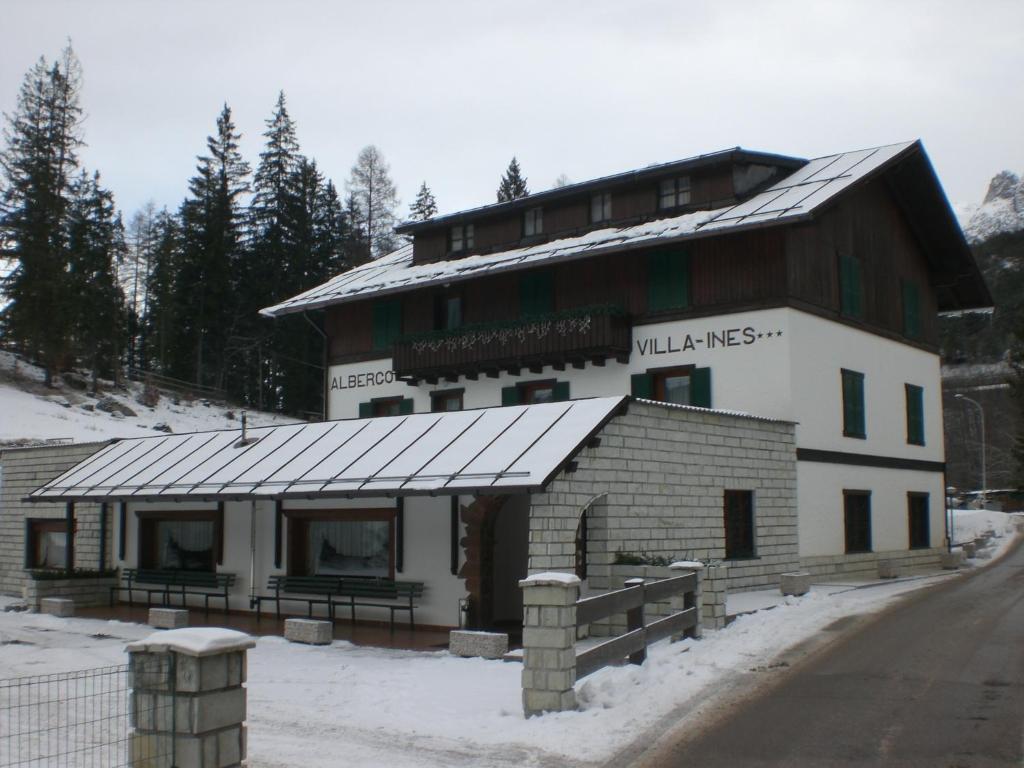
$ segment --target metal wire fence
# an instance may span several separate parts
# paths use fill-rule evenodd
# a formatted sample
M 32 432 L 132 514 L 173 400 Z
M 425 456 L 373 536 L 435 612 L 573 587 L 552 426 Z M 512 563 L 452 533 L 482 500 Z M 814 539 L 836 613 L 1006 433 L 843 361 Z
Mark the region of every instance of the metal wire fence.
M 171 670 L 165 659 L 161 669 L 146 670 L 147 674 L 164 675 L 168 683 L 168 696 L 137 698 L 130 704 L 131 681 L 128 665 L 0 680 L 0 767 L 9 768 L 171 768 L 173 743 L 169 736 L 136 735 L 131 728 L 132 714 L 146 722 L 172 721 L 174 702 Z

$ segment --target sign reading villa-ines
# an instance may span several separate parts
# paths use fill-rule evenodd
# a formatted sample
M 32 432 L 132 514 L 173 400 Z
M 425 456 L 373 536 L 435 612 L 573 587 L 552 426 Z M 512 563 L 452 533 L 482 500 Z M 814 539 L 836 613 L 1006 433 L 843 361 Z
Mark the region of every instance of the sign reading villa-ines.
M 668 333 L 635 340 L 635 350 L 641 356 L 657 355 L 705 349 L 709 350 L 732 347 L 748 346 L 769 339 L 777 338 L 783 335 L 783 330 L 761 330 L 752 326 L 745 326 L 706 331 L 702 333 Z

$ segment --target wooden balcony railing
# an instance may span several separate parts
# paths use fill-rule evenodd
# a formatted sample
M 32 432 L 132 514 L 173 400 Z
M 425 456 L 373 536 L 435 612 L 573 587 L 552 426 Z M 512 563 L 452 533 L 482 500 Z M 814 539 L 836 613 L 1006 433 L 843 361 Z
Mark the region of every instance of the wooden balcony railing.
M 600 363 L 609 358 L 628 361 L 631 344 L 631 326 L 628 316 L 618 307 L 601 306 L 582 308 L 497 324 L 480 325 L 402 337 L 393 346 L 393 368 L 398 377 L 417 380 L 485 373 L 496 375 L 498 371 L 571 364 L 581 367 L 588 361 Z

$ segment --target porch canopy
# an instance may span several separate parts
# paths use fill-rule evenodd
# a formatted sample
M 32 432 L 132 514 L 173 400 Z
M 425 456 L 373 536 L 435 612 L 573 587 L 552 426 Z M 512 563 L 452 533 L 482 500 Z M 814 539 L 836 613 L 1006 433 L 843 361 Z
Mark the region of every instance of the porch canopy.
M 218 500 L 350 497 L 536 491 L 544 488 L 629 400 L 618 396 L 532 405 L 297 424 L 249 429 L 244 435 L 240 429 L 128 439 L 114 442 L 29 495 L 28 501 Z

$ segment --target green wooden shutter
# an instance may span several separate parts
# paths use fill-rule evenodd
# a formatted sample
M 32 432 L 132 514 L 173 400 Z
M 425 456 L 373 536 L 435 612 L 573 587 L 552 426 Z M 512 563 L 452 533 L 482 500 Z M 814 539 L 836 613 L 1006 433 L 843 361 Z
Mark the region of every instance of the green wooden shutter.
M 925 445 L 924 428 L 923 397 L 923 388 L 909 384 L 905 384 L 906 400 L 907 426 L 907 440 L 908 444 Z
M 902 286 L 903 310 L 903 327 L 904 333 L 908 338 L 915 339 L 920 337 L 920 294 L 918 285 L 911 281 L 903 281 Z
M 687 253 L 658 252 L 648 255 L 648 311 L 658 311 L 687 308 L 690 303 L 690 259 Z
M 861 269 L 860 262 L 853 256 L 841 256 L 840 261 L 840 285 L 841 313 L 849 317 L 859 319 L 863 317 L 863 295 Z
M 692 372 L 690 378 L 690 383 L 691 405 L 707 408 L 712 408 L 711 389 L 711 368 L 695 368 Z
M 370 418 L 374 416 L 373 402 L 361 402 L 358 407 L 358 412 L 359 418 Z
M 553 388 L 553 399 L 556 401 L 568 401 L 570 398 L 570 386 L 568 381 L 556 381 Z
M 503 406 L 517 405 L 521 403 L 521 390 L 516 386 L 508 386 L 501 389 L 501 402 Z
M 401 400 L 399 407 L 399 413 L 402 415 L 408 415 L 414 413 L 414 403 L 413 399 L 409 398 L 405 398 Z
M 864 378 L 863 374 L 851 371 L 843 370 L 842 377 L 843 417 L 844 421 L 843 430 L 844 436 L 862 438 L 866 437 L 865 422 L 864 391 Z
M 549 272 L 524 274 L 520 280 L 520 317 L 533 317 L 548 314 L 554 310 L 552 276 Z
M 653 399 L 653 376 L 645 373 L 643 374 L 633 374 L 631 377 L 631 393 L 634 397 L 646 399 Z
M 386 301 L 379 301 L 374 304 L 372 309 L 373 333 L 373 350 L 386 350 L 402 334 L 402 327 L 401 304 L 399 300 L 390 300 Z

